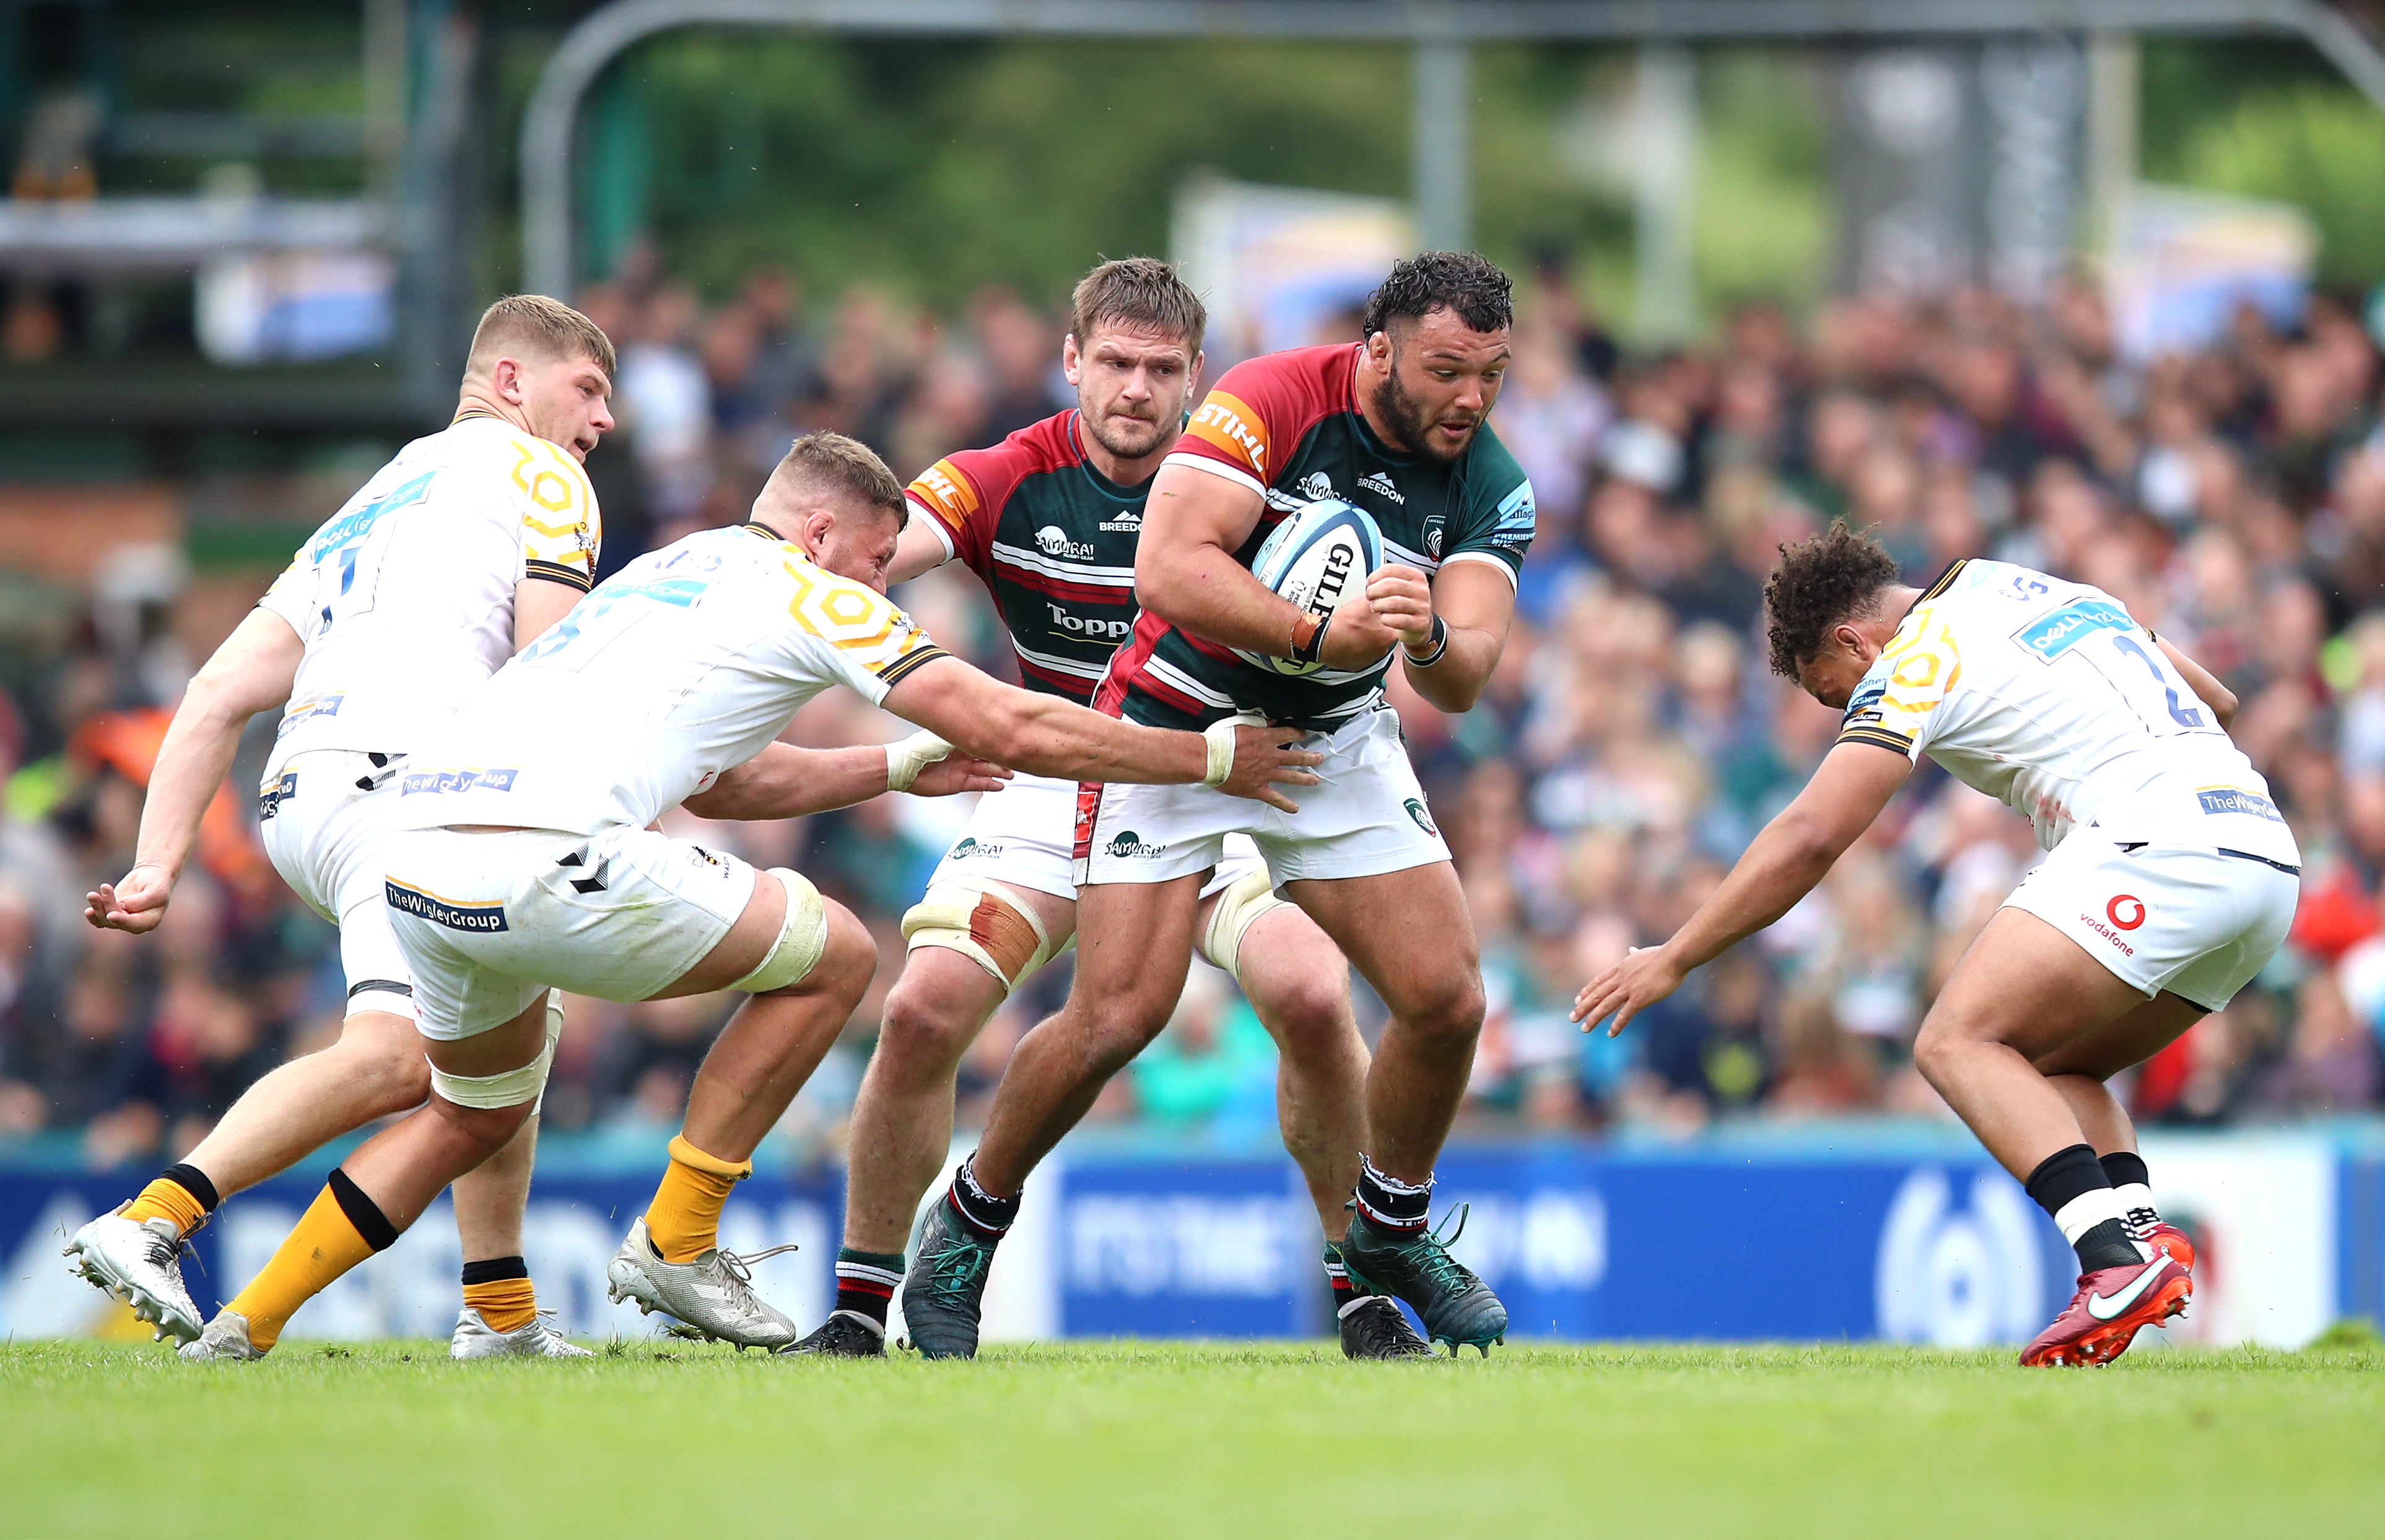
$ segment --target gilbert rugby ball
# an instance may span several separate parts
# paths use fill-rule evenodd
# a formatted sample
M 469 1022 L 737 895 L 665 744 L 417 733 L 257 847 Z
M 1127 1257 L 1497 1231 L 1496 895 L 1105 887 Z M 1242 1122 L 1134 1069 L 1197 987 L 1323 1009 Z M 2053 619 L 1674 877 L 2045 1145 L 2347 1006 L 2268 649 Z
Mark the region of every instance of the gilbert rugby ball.
M 1368 577 L 1384 563 L 1382 535 L 1371 515 L 1338 498 L 1309 503 L 1276 527 L 1261 546 L 1251 567 L 1258 581 L 1294 604 L 1323 619 L 1342 605 L 1364 595 Z M 1314 673 L 1323 665 L 1243 652 L 1242 656 L 1268 670 L 1294 677 Z

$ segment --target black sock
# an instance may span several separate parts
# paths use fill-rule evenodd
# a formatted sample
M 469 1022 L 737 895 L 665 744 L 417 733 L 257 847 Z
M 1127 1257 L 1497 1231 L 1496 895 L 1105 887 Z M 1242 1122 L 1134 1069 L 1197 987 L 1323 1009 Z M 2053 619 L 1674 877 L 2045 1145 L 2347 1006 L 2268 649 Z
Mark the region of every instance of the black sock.
M 2149 1167 L 2140 1155 L 2132 1151 L 2117 1151 L 2099 1157 L 2099 1163 L 2111 1186 L 2117 1188 L 2132 1184 L 2150 1186 Z
M 1364 1297 L 1363 1291 L 1358 1290 L 1350 1279 L 1337 1245 L 1329 1242 L 1324 1246 L 1323 1260 L 1337 1319 L 1343 1314 L 1354 1301 Z
M 949 1190 L 948 1200 L 957 1214 L 970 1226 L 984 1235 L 996 1237 L 1005 1233 L 1018 1216 L 1020 1197 L 997 1198 L 985 1191 L 973 1177 L 973 1157 L 961 1162 Z
M 1358 1212 L 1378 1228 L 1410 1234 L 1420 1232 L 1427 1226 L 1432 1183 L 1430 1177 L 1421 1185 L 1411 1185 L 1383 1174 L 1362 1154 L 1362 1167 L 1355 1189 Z
M 327 1186 L 345 1216 L 362 1239 L 377 1252 L 385 1250 L 395 1242 L 399 1233 L 373 1200 L 362 1191 L 342 1169 L 334 1168 L 329 1175 Z
M 525 1259 L 518 1255 L 462 1263 L 460 1283 L 467 1286 L 530 1277 Z
M 179 1162 L 163 1169 L 160 1178 L 176 1183 L 199 1203 L 205 1212 L 210 1214 L 219 1206 L 220 1198 L 210 1178 L 196 1167 L 187 1163 Z
M 894 1288 L 899 1285 L 905 1267 L 903 1254 L 878 1254 L 840 1247 L 835 1264 L 837 1289 L 834 1310 L 862 1315 L 884 1329 Z
M 2027 1192 L 2063 1229 L 2079 1259 L 2082 1274 L 2111 1267 L 2133 1265 L 2145 1260 L 2117 1210 L 2111 1182 L 2091 1147 L 2081 1142 L 2054 1153 L 2033 1171 L 2025 1185 Z M 2082 1204 L 2092 1218 L 2082 1224 L 2074 1204 Z M 2098 1206 L 2111 1210 L 2109 1213 L 2094 1213 Z M 2104 1195 L 2098 1204 L 2093 1196 L 2098 1193 Z

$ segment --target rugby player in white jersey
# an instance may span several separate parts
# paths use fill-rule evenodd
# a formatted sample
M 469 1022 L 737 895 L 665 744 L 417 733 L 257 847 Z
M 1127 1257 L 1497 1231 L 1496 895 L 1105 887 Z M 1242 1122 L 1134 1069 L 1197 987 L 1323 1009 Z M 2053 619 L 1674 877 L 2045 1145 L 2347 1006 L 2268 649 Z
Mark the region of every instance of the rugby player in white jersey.
M 615 352 L 596 324 L 552 298 L 518 294 L 492 304 L 478 324 L 451 427 L 408 444 L 313 535 L 265 597 L 196 675 L 177 709 L 150 783 L 132 869 L 88 897 L 91 924 L 142 934 L 160 924 L 202 818 L 254 713 L 285 707 L 260 793 L 263 839 L 276 869 L 308 906 L 338 925 L 348 1009 L 337 1043 L 269 1072 L 238 1099 L 204 1140 L 124 1206 L 82 1226 L 67 1248 L 78 1272 L 185 1342 L 203 1328 L 179 1268 L 181 1243 L 221 1201 L 368 1122 L 422 1104 L 431 1081 L 414 1030 L 409 974 L 387 925 L 377 847 L 402 758 L 458 700 L 567 612 L 593 583 L 601 516 L 580 463 L 613 422 L 607 406 Z M 537 1310 L 519 1242 L 536 1132 L 529 1121 L 511 1145 L 455 1184 L 466 1301 L 451 1347 L 456 1357 L 577 1354 Z
M 1061 357 L 1079 405 L 1015 432 L 994 446 L 950 454 L 916 478 L 906 492 L 913 509 L 888 575 L 896 583 L 958 560 L 985 581 L 1029 689 L 1088 704 L 1114 651 L 1136 621 L 1132 567 L 1150 480 L 1177 441 L 1199 380 L 1205 306 L 1168 263 L 1133 257 L 1102 263 L 1076 287 Z M 963 1055 L 995 1010 L 1032 973 L 1074 943 L 1074 782 L 1022 776 L 980 803 L 903 925 L 907 951 L 853 1111 L 846 1205 L 834 1310 L 793 1352 L 879 1357 L 908 1232 L 953 1139 L 955 1078 Z M 1272 894 L 1268 873 L 1246 836 L 1231 836 L 1200 896 L 1197 937 L 1202 956 L 1233 976 L 1280 1048 L 1279 1110 L 1285 1146 L 1300 1165 L 1323 1228 L 1325 1264 L 1345 1353 L 1357 1358 L 1413 1356 L 1430 1352 L 1388 1298 L 1354 1290 L 1338 1257 L 1365 1134 L 1363 1088 L 1368 1056 L 1352 1012 L 1346 964 L 1313 920 Z
M 2070 1304 L 2020 1355 L 2023 1365 L 2105 1364 L 2126 1350 L 2138 1331 L 2180 1311 L 2191 1296 L 2192 1247 L 2158 1215 L 2129 1119 L 2104 1082 L 2157 1051 L 2249 983 L 2283 942 L 2298 901 L 2300 852 L 2264 781 L 2225 731 L 2236 702 L 2226 688 L 2102 591 L 2002 562 L 1961 561 L 1923 591 L 1901 583 L 1895 563 L 1877 542 L 1840 527 L 1787 549 L 1765 592 L 1773 668 L 1846 716 L 1840 738 L 1798 798 L 1760 833 L 1716 893 L 1667 943 L 1637 950 L 1583 988 L 1572 1012 L 1588 1028 L 1613 1015 L 1612 1032 L 1679 987 L 1688 973 L 1788 912 L 1870 825 L 1922 754 L 2032 820 L 2047 858 L 2023 879 L 1966 952 L 1924 1019 L 1915 1044 L 1916 1066 L 2049 1214 L 2079 1254 L 2081 1275 Z
M 861 923 L 790 869 L 766 873 L 652 827 L 674 805 L 720 816 L 767 816 L 820 803 L 778 736 L 806 700 L 840 683 L 980 756 L 1036 774 L 1126 781 L 1203 782 L 1291 807 L 1275 784 L 1314 784 L 1293 732 L 1224 724 L 1204 734 L 1138 728 L 1069 703 L 1002 685 L 941 650 L 882 594 L 905 509 L 902 487 L 872 453 L 838 434 L 800 439 L 770 478 L 746 526 L 704 531 L 633 562 L 494 677 L 412 757 L 400 778 L 383 893 L 415 985 L 416 1025 L 432 1068 L 429 1102 L 352 1153 L 265 1270 L 181 1351 L 192 1359 L 255 1359 L 304 1301 L 406 1228 L 446 1184 L 506 1143 L 535 1104 L 554 1054 L 543 1002 L 549 987 L 620 1001 L 734 990 L 749 994 L 698 1071 L 661 1186 L 607 1270 L 613 1293 L 739 1346 L 784 1347 L 794 1324 L 753 1293 L 744 1260 L 718 1249 L 718 1221 L 733 1183 L 856 1006 L 875 969 L 875 948 Z

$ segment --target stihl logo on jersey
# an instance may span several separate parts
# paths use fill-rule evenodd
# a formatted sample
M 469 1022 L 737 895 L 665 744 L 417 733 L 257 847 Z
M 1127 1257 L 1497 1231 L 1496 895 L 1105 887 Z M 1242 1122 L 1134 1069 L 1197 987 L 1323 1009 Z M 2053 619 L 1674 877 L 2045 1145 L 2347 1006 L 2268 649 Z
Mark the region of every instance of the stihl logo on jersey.
M 1047 601 L 1052 627 L 1055 633 L 1075 637 L 1083 637 L 1120 642 L 1131 632 L 1132 621 L 1080 617 Z
M 1234 409 L 1240 403 L 1230 405 L 1214 394 L 1194 412 L 1190 427 L 1194 433 L 1246 458 L 1253 468 L 1265 474 L 1267 451 L 1267 440 Z
M 1358 490 L 1371 492 L 1399 505 L 1405 505 L 1405 498 L 1384 472 L 1378 471 L 1362 478 L 1357 484 Z
M 1070 540 L 1065 532 L 1055 526 L 1044 526 L 1035 536 L 1036 545 L 1045 555 L 1081 560 L 1091 558 L 1096 552 L 1092 542 L 1079 542 Z
M 911 491 L 922 501 L 930 503 L 942 512 L 955 515 L 965 515 L 975 509 L 976 499 L 966 484 L 947 469 L 946 463 L 940 461 L 918 477 L 912 485 Z

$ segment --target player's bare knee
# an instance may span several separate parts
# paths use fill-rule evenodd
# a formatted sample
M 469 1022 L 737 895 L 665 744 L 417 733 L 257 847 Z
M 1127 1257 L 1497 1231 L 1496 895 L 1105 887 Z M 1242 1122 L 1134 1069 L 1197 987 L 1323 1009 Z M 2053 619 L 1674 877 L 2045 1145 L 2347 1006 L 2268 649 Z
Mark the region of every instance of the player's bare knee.
M 1455 972 L 1425 991 L 1401 1014 L 1406 1024 L 1430 1049 L 1470 1051 L 1480 1032 L 1488 1005 L 1478 970 L 1460 973 Z
M 968 1019 L 968 1012 L 906 977 L 889 995 L 882 1015 L 877 1053 L 895 1068 L 937 1075 L 948 1074 L 958 1063 L 976 1036 L 977 1024 Z
M 1279 1037 L 1281 1049 L 1288 1057 L 1310 1057 L 1341 1051 L 1351 1032 L 1350 1000 L 1346 969 L 1339 967 L 1289 970 L 1251 990 L 1253 1008 Z
M 431 1071 L 411 1025 L 393 1016 L 378 1016 L 369 1020 L 352 1018 L 339 1043 L 328 1051 L 339 1056 L 343 1080 L 368 1097 L 376 1111 L 372 1115 L 384 1116 L 420 1106 L 431 1094 Z M 386 1030 L 377 1029 L 384 1024 L 395 1024 Z
M 536 1099 L 506 1107 L 479 1107 L 464 1105 L 437 1095 L 430 1099 L 429 1106 L 456 1135 L 491 1155 L 507 1144 L 531 1112 Z

